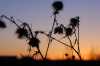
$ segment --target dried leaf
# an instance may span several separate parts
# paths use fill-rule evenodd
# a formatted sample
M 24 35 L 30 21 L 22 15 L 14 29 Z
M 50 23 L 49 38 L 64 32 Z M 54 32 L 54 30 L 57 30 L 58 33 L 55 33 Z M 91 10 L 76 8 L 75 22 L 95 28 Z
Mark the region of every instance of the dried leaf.
M 33 47 L 39 47 L 40 40 L 34 37 L 32 38 L 31 38 L 28 44 L 32 46 Z
M 57 34 L 62 34 L 63 32 L 63 28 L 61 26 L 57 26 L 56 28 L 55 26 L 54 33 L 54 34 L 59 33 Z
M 0 21 L 0 28 L 6 28 L 6 24 L 1 20 Z
M 75 27 L 79 25 L 79 17 L 74 17 L 76 18 L 71 18 L 70 21 L 70 25 L 73 27 Z
M 68 27 L 70 28 L 65 28 L 66 36 L 70 36 L 74 33 L 73 32 L 72 28 Z
M 18 28 L 16 31 L 17 35 L 18 33 L 18 38 L 27 38 L 28 36 L 28 31 L 26 29 L 22 28 Z

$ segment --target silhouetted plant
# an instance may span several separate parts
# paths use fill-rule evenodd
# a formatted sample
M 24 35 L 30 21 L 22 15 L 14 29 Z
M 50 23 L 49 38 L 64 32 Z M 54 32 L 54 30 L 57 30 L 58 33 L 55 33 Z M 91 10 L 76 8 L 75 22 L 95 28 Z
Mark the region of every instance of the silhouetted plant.
M 39 53 L 41 54 L 42 58 L 44 57 L 42 55 L 39 48 L 39 44 L 40 40 L 36 38 L 36 34 L 34 37 L 32 31 L 29 25 L 30 24 L 28 24 L 24 22 L 20 25 L 18 25 L 15 21 L 13 17 L 10 17 L 10 18 L 4 15 L 1 15 L 1 17 L 6 19 L 9 20 L 9 21 L 17 26 L 16 33 L 17 35 L 18 33 L 18 38 L 22 39 L 23 38 L 27 39 L 28 41 L 29 39 L 29 43 L 28 44 L 30 45 L 29 52 L 30 54 L 31 48 L 32 47 L 36 47 L 37 48 Z M 0 24 L 3 28 L 6 24 L 3 24 L 5 23 L 1 21 L 1 24 Z M 0 18 L 0 20 L 1 20 L 1 19 Z M 32 42 L 33 42 L 33 43 L 32 44 Z
M 54 12 L 53 11 L 54 19 L 52 27 L 49 33 L 49 38 L 48 36 L 49 40 L 46 52 L 45 57 L 46 60 L 47 53 L 49 48 L 49 46 L 52 41 L 51 36 L 53 32 L 55 24 L 57 24 L 57 20 L 56 17 L 58 13 L 59 15 L 59 11 L 63 9 L 63 5 L 62 1 L 55 1 L 55 3 L 54 1 L 52 5 Z M 56 28 L 55 33 L 57 31 L 57 33 L 61 33 L 62 29 L 61 31 L 59 30 L 58 32 L 57 28 L 58 30 L 59 28 L 60 27 Z
M 78 46 L 78 51 L 80 54 L 79 43 L 79 25 L 80 19 L 79 21 L 80 17 L 79 16 L 75 16 L 77 17 L 71 18 L 69 26 L 70 25 L 74 31 L 74 33 L 76 38 L 74 44 L 74 45 L 77 44 Z M 77 30 L 77 37 L 76 34 L 76 28 Z
M 38 30 L 33 33 L 31 28 L 28 23 L 24 22 L 21 22 L 21 25 L 18 25 L 15 21 L 13 17 L 10 17 L 10 18 L 4 15 L 0 16 L 6 18 L 8 20 L 12 23 L 16 25 L 17 26 L 16 33 L 18 36 L 18 38 L 22 39 L 23 38 L 28 40 L 29 50 L 29 55 L 31 51 L 31 48 L 35 47 L 37 48 L 37 52 L 34 54 L 33 55 L 33 56 L 38 54 L 39 52 L 40 54 L 42 58 L 42 59 L 46 59 L 48 50 L 49 48 L 49 46 L 52 41 L 53 40 L 54 40 L 70 48 L 75 52 L 76 52 L 80 59 L 81 61 L 81 56 L 79 50 L 80 52 L 79 46 L 79 21 L 80 23 L 79 18 L 79 16 L 77 16 L 73 18 L 70 19 L 70 23 L 69 23 L 68 27 L 65 27 L 64 25 L 57 22 L 57 18 L 56 18 L 59 13 L 59 10 L 60 12 L 63 8 L 63 4 L 62 1 L 57 1 L 53 2 L 52 6 L 54 11 L 53 13 L 54 19 L 51 30 L 50 31 L 48 34 L 43 31 L 38 31 Z M 48 37 L 49 40 L 45 56 L 44 58 L 40 50 L 39 45 L 41 40 L 37 37 L 38 35 L 39 34 L 43 34 Z M 56 36 L 56 34 L 64 34 L 65 36 L 65 38 L 66 36 L 68 40 L 70 45 L 66 44 L 68 43 L 60 42 L 62 41 L 55 39 L 57 38 L 52 37 L 53 32 Z M 2 22 L 0 18 L 0 28 L 5 28 L 6 26 L 6 25 L 3 21 Z M 71 38 L 69 37 L 73 37 L 71 36 L 75 35 L 75 40 L 73 45 Z M 77 44 L 78 46 L 78 51 L 73 47 Z M 72 59 L 75 59 L 75 57 L 76 56 L 72 55 Z M 65 54 L 65 56 L 68 56 L 68 54 Z M 78 32 L 76 32 L 77 30 Z

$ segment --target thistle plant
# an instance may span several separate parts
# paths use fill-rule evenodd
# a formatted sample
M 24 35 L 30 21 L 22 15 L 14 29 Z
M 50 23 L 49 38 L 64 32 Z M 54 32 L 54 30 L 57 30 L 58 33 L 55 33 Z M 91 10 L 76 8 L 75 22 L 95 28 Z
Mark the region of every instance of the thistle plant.
M 39 54 L 40 54 L 43 60 L 46 60 L 47 59 L 47 55 L 48 53 L 49 47 L 52 41 L 54 40 L 70 48 L 71 48 L 72 52 L 73 51 L 72 54 L 73 54 L 73 52 L 75 52 L 78 56 L 80 59 L 81 60 L 80 50 L 79 45 L 79 22 L 80 22 L 79 18 L 80 20 L 79 16 L 78 16 L 71 18 L 69 23 L 67 27 L 62 24 L 58 23 L 57 16 L 63 8 L 64 6 L 62 1 L 56 1 L 54 2 L 53 2 L 52 6 L 53 10 L 53 14 L 54 18 L 53 23 L 51 27 L 51 29 L 48 33 L 48 34 L 43 31 L 41 31 L 37 30 L 33 32 L 31 27 L 30 26 L 27 22 L 21 22 L 20 26 L 18 22 L 17 24 L 17 20 L 16 22 L 13 17 L 8 17 L 4 15 L 1 15 L 0 18 L 0 28 L 5 28 L 7 27 L 5 22 L 3 20 L 4 17 L 6 19 L 17 27 L 15 32 L 17 35 L 19 39 L 24 39 L 28 40 L 29 50 L 28 49 L 29 55 L 30 56 L 31 51 L 34 51 L 31 49 L 35 47 L 38 50 L 33 52 L 37 52 L 31 56 L 33 56 Z M 47 48 L 45 54 L 45 55 L 44 57 L 40 50 L 39 43 L 40 45 L 41 40 L 37 37 L 40 33 L 40 35 L 42 34 L 46 36 L 46 38 L 47 36 L 49 40 Z M 60 34 L 64 34 L 64 36 L 62 36 L 63 39 L 66 38 L 68 39 L 65 39 L 69 41 L 69 45 L 68 43 L 65 43 L 61 41 L 56 38 L 53 37 L 52 34 L 56 35 L 57 34 L 62 35 Z M 74 36 L 75 36 L 74 42 L 73 43 L 71 37 Z M 72 56 L 72 59 L 75 59 L 75 56 L 73 55 Z M 75 45 L 77 45 L 78 49 L 75 49 Z M 68 54 L 64 54 L 67 56 L 68 56 Z

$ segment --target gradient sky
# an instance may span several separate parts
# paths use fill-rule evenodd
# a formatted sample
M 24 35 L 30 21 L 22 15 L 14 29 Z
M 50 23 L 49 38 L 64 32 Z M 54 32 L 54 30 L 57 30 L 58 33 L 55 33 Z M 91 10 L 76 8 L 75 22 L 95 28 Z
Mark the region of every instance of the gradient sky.
M 99 50 L 100 44 L 100 29 L 99 31 L 100 25 L 100 0 L 62 0 L 64 4 L 64 9 L 60 13 L 58 16 L 59 20 L 59 23 L 66 25 L 69 23 L 70 18 L 76 16 L 80 16 L 80 44 L 81 52 L 85 57 L 93 48 L 93 50 L 95 53 L 99 53 L 100 49 Z M 19 19 L 23 21 L 27 22 L 32 25 L 33 32 L 35 30 L 43 30 L 48 32 L 48 29 L 51 29 L 51 27 L 53 20 L 52 9 L 51 5 L 54 0 L 0 0 L 0 15 L 4 14 L 8 16 L 13 16 L 17 19 Z M 24 54 L 26 53 L 27 45 L 26 41 L 24 40 L 17 39 L 17 37 L 14 33 L 14 32 L 16 28 L 13 24 L 9 23 L 9 21 L 6 21 L 8 28 L 3 30 L 1 28 L 0 31 L 0 55 L 17 55 L 21 53 Z M 53 43 L 51 47 L 50 45 L 49 55 L 52 59 L 59 58 L 63 58 L 63 56 L 65 49 L 62 45 L 58 45 L 58 43 L 55 48 L 55 46 L 56 42 L 54 45 Z M 45 47 L 43 48 L 41 48 L 43 53 L 45 52 L 45 48 L 47 45 L 46 42 L 42 45 L 40 46 Z M 52 53 L 53 51 L 54 55 L 52 57 Z M 45 38 L 44 41 L 46 40 Z M 58 55 L 59 53 L 59 57 Z

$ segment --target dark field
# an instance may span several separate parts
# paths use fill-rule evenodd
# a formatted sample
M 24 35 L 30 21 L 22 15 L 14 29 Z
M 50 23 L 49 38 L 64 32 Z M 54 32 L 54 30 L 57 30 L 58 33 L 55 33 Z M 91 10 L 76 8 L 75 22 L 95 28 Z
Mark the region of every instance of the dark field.
M 54 61 L 49 60 L 39 61 L 33 60 L 32 58 L 26 57 L 25 57 L 21 59 L 19 59 L 14 56 L 0 56 L 0 66 L 7 65 L 34 65 L 32 66 L 36 65 L 40 65 L 38 66 L 43 65 L 51 65 L 49 66 L 56 65 L 62 65 L 60 66 L 67 65 L 73 65 L 80 64 L 85 65 L 89 64 L 93 65 L 100 64 L 100 61 L 92 61 L 94 60 L 88 61 L 79 61 L 73 60 L 75 61 L 70 60 L 66 60 L 62 61 L 64 60 Z

